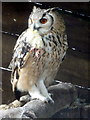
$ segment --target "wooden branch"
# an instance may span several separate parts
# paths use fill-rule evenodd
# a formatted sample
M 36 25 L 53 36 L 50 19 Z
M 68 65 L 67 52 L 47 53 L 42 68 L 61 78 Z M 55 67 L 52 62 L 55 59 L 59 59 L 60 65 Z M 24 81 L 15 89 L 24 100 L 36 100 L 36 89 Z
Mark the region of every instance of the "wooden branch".
M 72 120 L 75 118 L 80 118 L 79 120 L 83 120 L 81 119 L 89 120 L 90 116 L 90 104 L 86 104 L 85 106 L 85 103 L 81 105 L 77 105 L 73 108 L 74 107 L 70 107 L 66 109 L 61 110 L 58 112 L 53 116 L 51 117 L 55 119 L 56 118 L 60 118 L 58 119 L 63 118 L 68 118 L 66 119 L 70 118 L 68 119 L 72 118 Z M 87 119 L 84 118 L 89 118 Z M 77 120 L 78 119 L 76 119 L 76 120 Z
M 28 102 L 24 105 L 21 107 L 13 108 L 11 108 L 7 107 L 10 109 L 4 110 L 0 110 L 0 120 L 3 118 L 30 118 L 28 119 L 32 118 L 30 119 L 39 118 L 49 118 L 57 112 L 61 110 L 70 106 L 77 98 L 77 92 L 75 88 L 72 84 L 66 83 L 64 83 L 60 82 L 59 84 L 55 85 L 49 87 L 49 91 L 52 95 L 53 101 L 54 99 L 54 104 L 52 103 L 45 103 L 39 100 L 32 100 Z M 21 103 L 20 107 L 22 105 Z

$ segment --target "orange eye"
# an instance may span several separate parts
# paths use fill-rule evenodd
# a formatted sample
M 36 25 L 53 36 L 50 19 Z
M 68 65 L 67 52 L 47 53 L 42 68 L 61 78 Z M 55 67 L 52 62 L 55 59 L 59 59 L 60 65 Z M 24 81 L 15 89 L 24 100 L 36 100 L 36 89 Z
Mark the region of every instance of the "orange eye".
M 47 20 L 46 18 L 42 18 L 41 20 L 40 18 L 40 23 L 44 24 L 48 21 Z

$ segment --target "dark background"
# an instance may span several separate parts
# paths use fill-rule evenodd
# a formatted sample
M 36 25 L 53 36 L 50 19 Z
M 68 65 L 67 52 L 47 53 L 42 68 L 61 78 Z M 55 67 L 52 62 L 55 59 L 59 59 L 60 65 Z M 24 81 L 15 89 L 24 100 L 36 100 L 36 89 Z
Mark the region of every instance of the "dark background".
M 90 23 L 88 17 L 81 17 L 74 14 L 80 13 L 78 14 L 84 14 L 87 16 L 89 16 L 89 3 L 63 3 L 59 2 L 61 3 L 42 3 L 43 5 L 39 7 L 44 8 L 48 8 L 48 6 L 55 7 L 60 7 L 60 8 L 69 10 L 73 11 L 74 16 L 65 12 L 61 12 L 66 24 L 68 38 L 69 48 L 65 59 L 61 66 L 59 71 L 56 77 L 56 79 L 60 80 L 64 82 L 72 83 L 76 85 L 82 85 L 80 86 L 90 87 L 89 84 L 89 70 L 88 66 L 89 62 L 89 50 L 88 46 L 90 34 L 89 31 L 89 25 Z M 28 18 L 32 10 L 34 4 L 36 3 L 18 3 L 14 2 L 16 3 L 2 3 L 2 30 L 8 32 L 7 34 L 3 33 L 2 36 L 2 54 L 3 52 L 2 59 L 3 63 L 2 64 L 3 67 L 8 67 L 9 64 L 11 59 L 13 48 L 18 37 L 16 36 L 15 35 L 16 34 L 21 34 L 27 27 Z M 7 103 L 11 102 L 14 98 L 14 96 L 11 89 L 10 76 L 10 72 L 4 71 L 2 72 L 3 84 L 3 95 L 2 100 L 3 98 L 3 103 Z M 75 50 L 71 49 L 74 48 L 75 48 Z M 10 33 L 14 33 L 14 35 L 13 34 Z

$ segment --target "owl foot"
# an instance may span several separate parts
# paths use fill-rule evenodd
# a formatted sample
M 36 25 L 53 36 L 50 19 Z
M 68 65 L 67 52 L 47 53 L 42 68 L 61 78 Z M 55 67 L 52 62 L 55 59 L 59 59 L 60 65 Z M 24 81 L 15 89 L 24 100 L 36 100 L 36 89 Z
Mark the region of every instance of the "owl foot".
M 20 99 L 20 102 L 29 102 L 31 99 L 30 95 L 24 95 L 26 96 L 22 96 Z
M 44 82 L 40 82 L 37 84 L 37 88 L 35 84 L 30 90 L 29 93 L 31 97 L 31 99 L 38 99 L 44 102 L 45 103 L 54 103 L 53 99 L 51 97 L 48 93 L 46 88 L 43 83 Z M 40 88 L 41 88 L 41 89 L 40 90 Z M 43 91 L 43 92 L 42 93 L 42 91 Z
M 47 103 L 54 104 L 54 100 L 51 98 L 45 98 L 47 99 L 43 102 Z
M 54 100 L 51 98 L 47 98 L 43 96 L 38 98 L 31 97 L 32 100 L 38 100 L 36 99 L 43 101 L 41 102 L 47 103 L 54 104 Z
M 40 94 L 36 93 L 37 94 L 33 93 L 35 94 L 29 94 L 31 95 L 31 99 L 34 100 L 38 99 L 39 100 L 43 101 L 45 103 L 54 103 L 53 99 L 49 96 L 50 97 L 46 97 Z

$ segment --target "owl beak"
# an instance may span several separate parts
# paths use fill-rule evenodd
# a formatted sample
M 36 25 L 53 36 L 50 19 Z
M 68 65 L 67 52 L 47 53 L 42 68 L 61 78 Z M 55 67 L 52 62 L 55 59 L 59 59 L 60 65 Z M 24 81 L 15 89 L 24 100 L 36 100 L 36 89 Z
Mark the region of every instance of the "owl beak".
M 38 30 L 38 26 L 37 28 L 34 24 L 33 30 Z
M 38 29 L 40 28 L 35 26 L 37 25 L 33 24 L 32 23 L 31 28 L 34 32 L 34 30 L 40 30 Z

